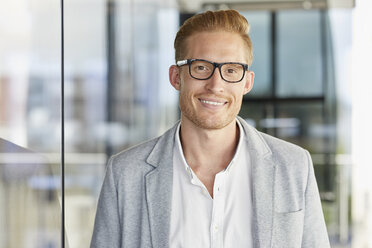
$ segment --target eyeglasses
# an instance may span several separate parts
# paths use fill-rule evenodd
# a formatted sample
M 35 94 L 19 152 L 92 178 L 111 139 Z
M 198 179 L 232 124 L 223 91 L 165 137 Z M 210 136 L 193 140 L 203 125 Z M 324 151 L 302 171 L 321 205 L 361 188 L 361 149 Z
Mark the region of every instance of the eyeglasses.
M 235 62 L 230 62 L 220 63 L 212 62 L 207 60 L 199 59 L 188 59 L 184 60 L 176 61 L 176 65 L 180 67 L 180 66 L 187 65 L 189 66 L 189 73 L 192 78 L 200 80 L 206 80 L 212 77 L 212 76 L 217 66 L 221 76 L 224 81 L 231 83 L 237 83 L 241 81 L 244 77 L 246 71 L 248 70 L 249 66 L 246 64 Z

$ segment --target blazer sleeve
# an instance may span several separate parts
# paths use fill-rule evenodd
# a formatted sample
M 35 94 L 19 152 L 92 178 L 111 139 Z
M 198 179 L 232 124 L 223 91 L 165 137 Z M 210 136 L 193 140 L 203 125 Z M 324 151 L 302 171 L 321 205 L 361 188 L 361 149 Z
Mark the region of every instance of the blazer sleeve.
M 113 172 L 113 168 L 112 164 L 114 158 L 112 157 L 109 161 L 107 167 L 105 176 L 102 188 L 100 194 L 97 209 L 95 221 L 93 234 L 90 246 L 92 248 L 119 248 L 121 241 L 121 228 L 118 207 L 118 194 L 117 189 L 114 178 Z
M 305 194 L 305 208 L 304 225 L 302 243 L 302 248 L 326 248 L 330 247 L 328 236 L 325 223 L 318 189 L 314 172 L 313 164 L 310 155 L 308 151 L 306 151 L 307 160 L 308 166 L 308 177 L 306 189 Z

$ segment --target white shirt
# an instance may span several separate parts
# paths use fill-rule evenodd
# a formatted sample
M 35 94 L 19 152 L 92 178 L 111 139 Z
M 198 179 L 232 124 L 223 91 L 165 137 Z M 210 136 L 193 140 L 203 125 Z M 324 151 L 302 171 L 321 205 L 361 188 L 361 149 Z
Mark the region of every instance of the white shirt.
M 204 185 L 188 165 L 185 159 L 183 152 L 179 134 L 180 126 L 179 124 L 175 138 L 176 140 L 173 155 L 173 186 L 171 219 L 169 243 L 171 248 L 205 248 L 209 247 L 214 248 L 238 248 L 242 247 L 246 248 L 253 247 L 252 242 L 252 186 L 250 158 L 247 152 L 247 141 L 243 130 L 238 120 L 237 121 L 240 131 L 240 137 L 236 152 L 233 158 L 227 167 L 216 175 L 213 188 L 214 198 L 211 197 Z

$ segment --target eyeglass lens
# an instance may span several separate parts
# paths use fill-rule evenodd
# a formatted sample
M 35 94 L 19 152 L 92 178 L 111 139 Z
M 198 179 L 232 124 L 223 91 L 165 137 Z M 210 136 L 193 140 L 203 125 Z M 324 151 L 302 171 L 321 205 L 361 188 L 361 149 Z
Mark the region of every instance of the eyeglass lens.
M 214 66 L 212 63 L 205 61 L 200 61 L 196 60 L 191 63 L 190 68 L 190 72 L 193 77 L 201 80 L 206 79 L 210 77 L 214 71 Z M 244 74 L 244 66 L 240 64 L 230 63 L 226 64 L 221 65 L 221 75 L 224 80 L 231 82 L 236 82 L 241 80 Z

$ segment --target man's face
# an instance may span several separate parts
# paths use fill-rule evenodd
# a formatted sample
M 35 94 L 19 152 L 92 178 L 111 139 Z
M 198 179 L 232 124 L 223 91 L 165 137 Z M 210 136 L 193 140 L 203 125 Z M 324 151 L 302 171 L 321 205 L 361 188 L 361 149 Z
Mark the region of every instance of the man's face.
M 246 71 L 243 80 L 237 83 L 229 83 L 223 80 L 217 67 L 211 78 L 207 80 L 199 80 L 192 78 L 189 74 L 188 65 L 180 67 L 172 66 L 170 69 L 170 77 L 171 83 L 176 89 L 180 91 L 179 99 L 179 103 L 182 115 L 182 121 L 189 122 L 198 127 L 204 129 L 220 129 L 225 127 L 233 121 L 234 121 L 240 110 L 242 102 L 243 95 L 249 92 L 253 85 L 254 73 L 250 71 Z M 193 35 L 187 39 L 187 55 L 185 59 L 203 59 L 219 63 L 226 62 L 233 62 L 248 63 L 247 56 L 246 47 L 243 40 L 239 34 L 222 31 L 214 32 L 201 32 Z

